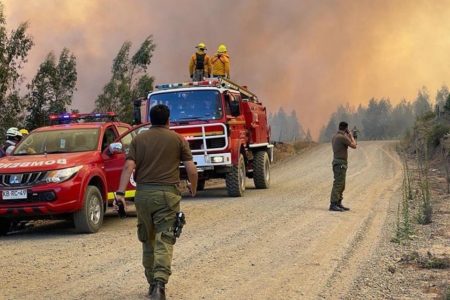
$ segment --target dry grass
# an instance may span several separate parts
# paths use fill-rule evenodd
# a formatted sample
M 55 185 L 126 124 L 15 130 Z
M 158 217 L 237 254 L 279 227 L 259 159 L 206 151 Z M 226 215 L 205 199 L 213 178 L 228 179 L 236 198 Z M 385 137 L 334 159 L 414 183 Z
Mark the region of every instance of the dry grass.
M 298 141 L 299 142 L 291 143 L 275 143 L 274 152 L 274 163 L 277 163 L 286 159 L 292 156 L 300 153 L 317 145 L 318 144 L 314 142 Z

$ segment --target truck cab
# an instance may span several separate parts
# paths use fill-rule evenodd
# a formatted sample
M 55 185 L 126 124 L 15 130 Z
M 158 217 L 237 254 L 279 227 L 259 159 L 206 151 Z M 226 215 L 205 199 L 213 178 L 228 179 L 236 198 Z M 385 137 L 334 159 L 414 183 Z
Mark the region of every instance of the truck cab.
M 104 214 L 108 206 L 108 201 L 113 200 L 113 192 L 117 190 L 120 176 L 125 159 L 123 154 L 111 154 L 108 146 L 113 142 L 123 133 L 132 128 L 129 124 L 114 121 L 114 113 L 100 114 L 68 114 L 54 115 L 49 118 L 55 125 L 39 128 L 30 133 L 16 148 L 11 155 L 0 159 L 0 235 L 8 232 L 12 223 L 24 220 L 45 219 L 73 219 L 75 227 L 78 232 L 92 233 L 98 231 L 102 224 Z M 128 197 L 133 197 L 134 187 L 130 184 Z
M 273 159 L 273 146 L 270 142 L 270 129 L 267 119 L 266 109 L 259 100 L 257 96 L 246 88 L 226 79 L 213 79 L 197 82 L 163 84 L 155 86 L 157 90 L 149 94 L 144 107 L 144 118 L 149 121 L 149 111 L 154 105 L 163 104 L 169 106 L 171 129 L 183 136 L 189 143 L 199 174 L 198 190 L 203 190 L 207 180 L 214 178 L 223 178 L 226 182 L 226 186 L 229 196 L 238 197 L 244 195 L 246 178 L 252 178 L 257 188 L 268 188 L 270 184 L 270 165 Z

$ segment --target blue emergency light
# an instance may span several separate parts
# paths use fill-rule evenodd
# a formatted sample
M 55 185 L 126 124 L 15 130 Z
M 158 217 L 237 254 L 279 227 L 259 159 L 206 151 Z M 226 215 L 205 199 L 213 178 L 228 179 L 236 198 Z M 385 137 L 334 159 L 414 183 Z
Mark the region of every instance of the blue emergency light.
M 79 121 L 82 120 L 91 121 L 89 120 L 96 121 L 100 121 L 100 119 L 106 119 L 113 120 L 116 116 L 117 115 L 113 112 L 108 112 L 104 113 L 91 113 L 83 114 L 75 113 L 71 113 L 53 114 L 49 116 L 51 123 L 62 124 L 66 124 Z

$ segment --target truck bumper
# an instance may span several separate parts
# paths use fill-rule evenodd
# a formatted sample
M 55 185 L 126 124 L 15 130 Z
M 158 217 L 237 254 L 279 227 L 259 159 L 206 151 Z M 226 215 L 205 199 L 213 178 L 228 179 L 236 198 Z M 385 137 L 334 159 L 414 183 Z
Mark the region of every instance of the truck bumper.
M 231 153 L 216 153 L 218 154 L 197 155 L 193 155 L 193 160 L 197 167 L 198 171 L 208 170 L 212 170 L 216 167 L 230 167 L 232 166 L 231 157 Z
M 45 184 L 36 186 L 20 188 L 27 190 L 27 199 L 7 200 L 3 199 L 2 194 L 3 190 L 19 189 L 17 188 L 0 188 L 0 217 L 18 217 L 31 218 L 34 216 L 44 216 L 71 213 L 76 211 L 81 208 L 82 201 L 80 201 L 81 181 L 73 179 L 62 183 L 54 184 Z

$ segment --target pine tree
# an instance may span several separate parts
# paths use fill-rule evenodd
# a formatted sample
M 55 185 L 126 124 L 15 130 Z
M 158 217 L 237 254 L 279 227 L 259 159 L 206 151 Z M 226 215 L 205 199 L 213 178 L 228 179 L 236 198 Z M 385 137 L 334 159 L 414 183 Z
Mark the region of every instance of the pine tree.
M 431 107 L 429 94 L 428 91 L 424 85 L 418 92 L 417 98 L 413 104 L 414 108 L 414 112 L 417 117 L 423 116 L 426 113 L 431 111 Z
M 369 139 L 382 139 L 386 138 L 389 134 L 388 129 L 390 125 L 390 116 L 392 109 L 389 99 L 382 99 L 378 101 L 373 98 L 369 102 L 368 107 L 366 113 L 362 122 L 363 124 L 365 136 Z
M 311 142 L 313 141 L 310 130 L 308 127 L 307 132 L 305 137 L 305 141 L 307 142 Z
M 450 93 L 448 87 L 445 85 L 444 85 L 437 91 L 435 101 L 436 99 L 436 104 L 439 108 L 441 110 L 443 109 L 446 103 L 446 101 Z

